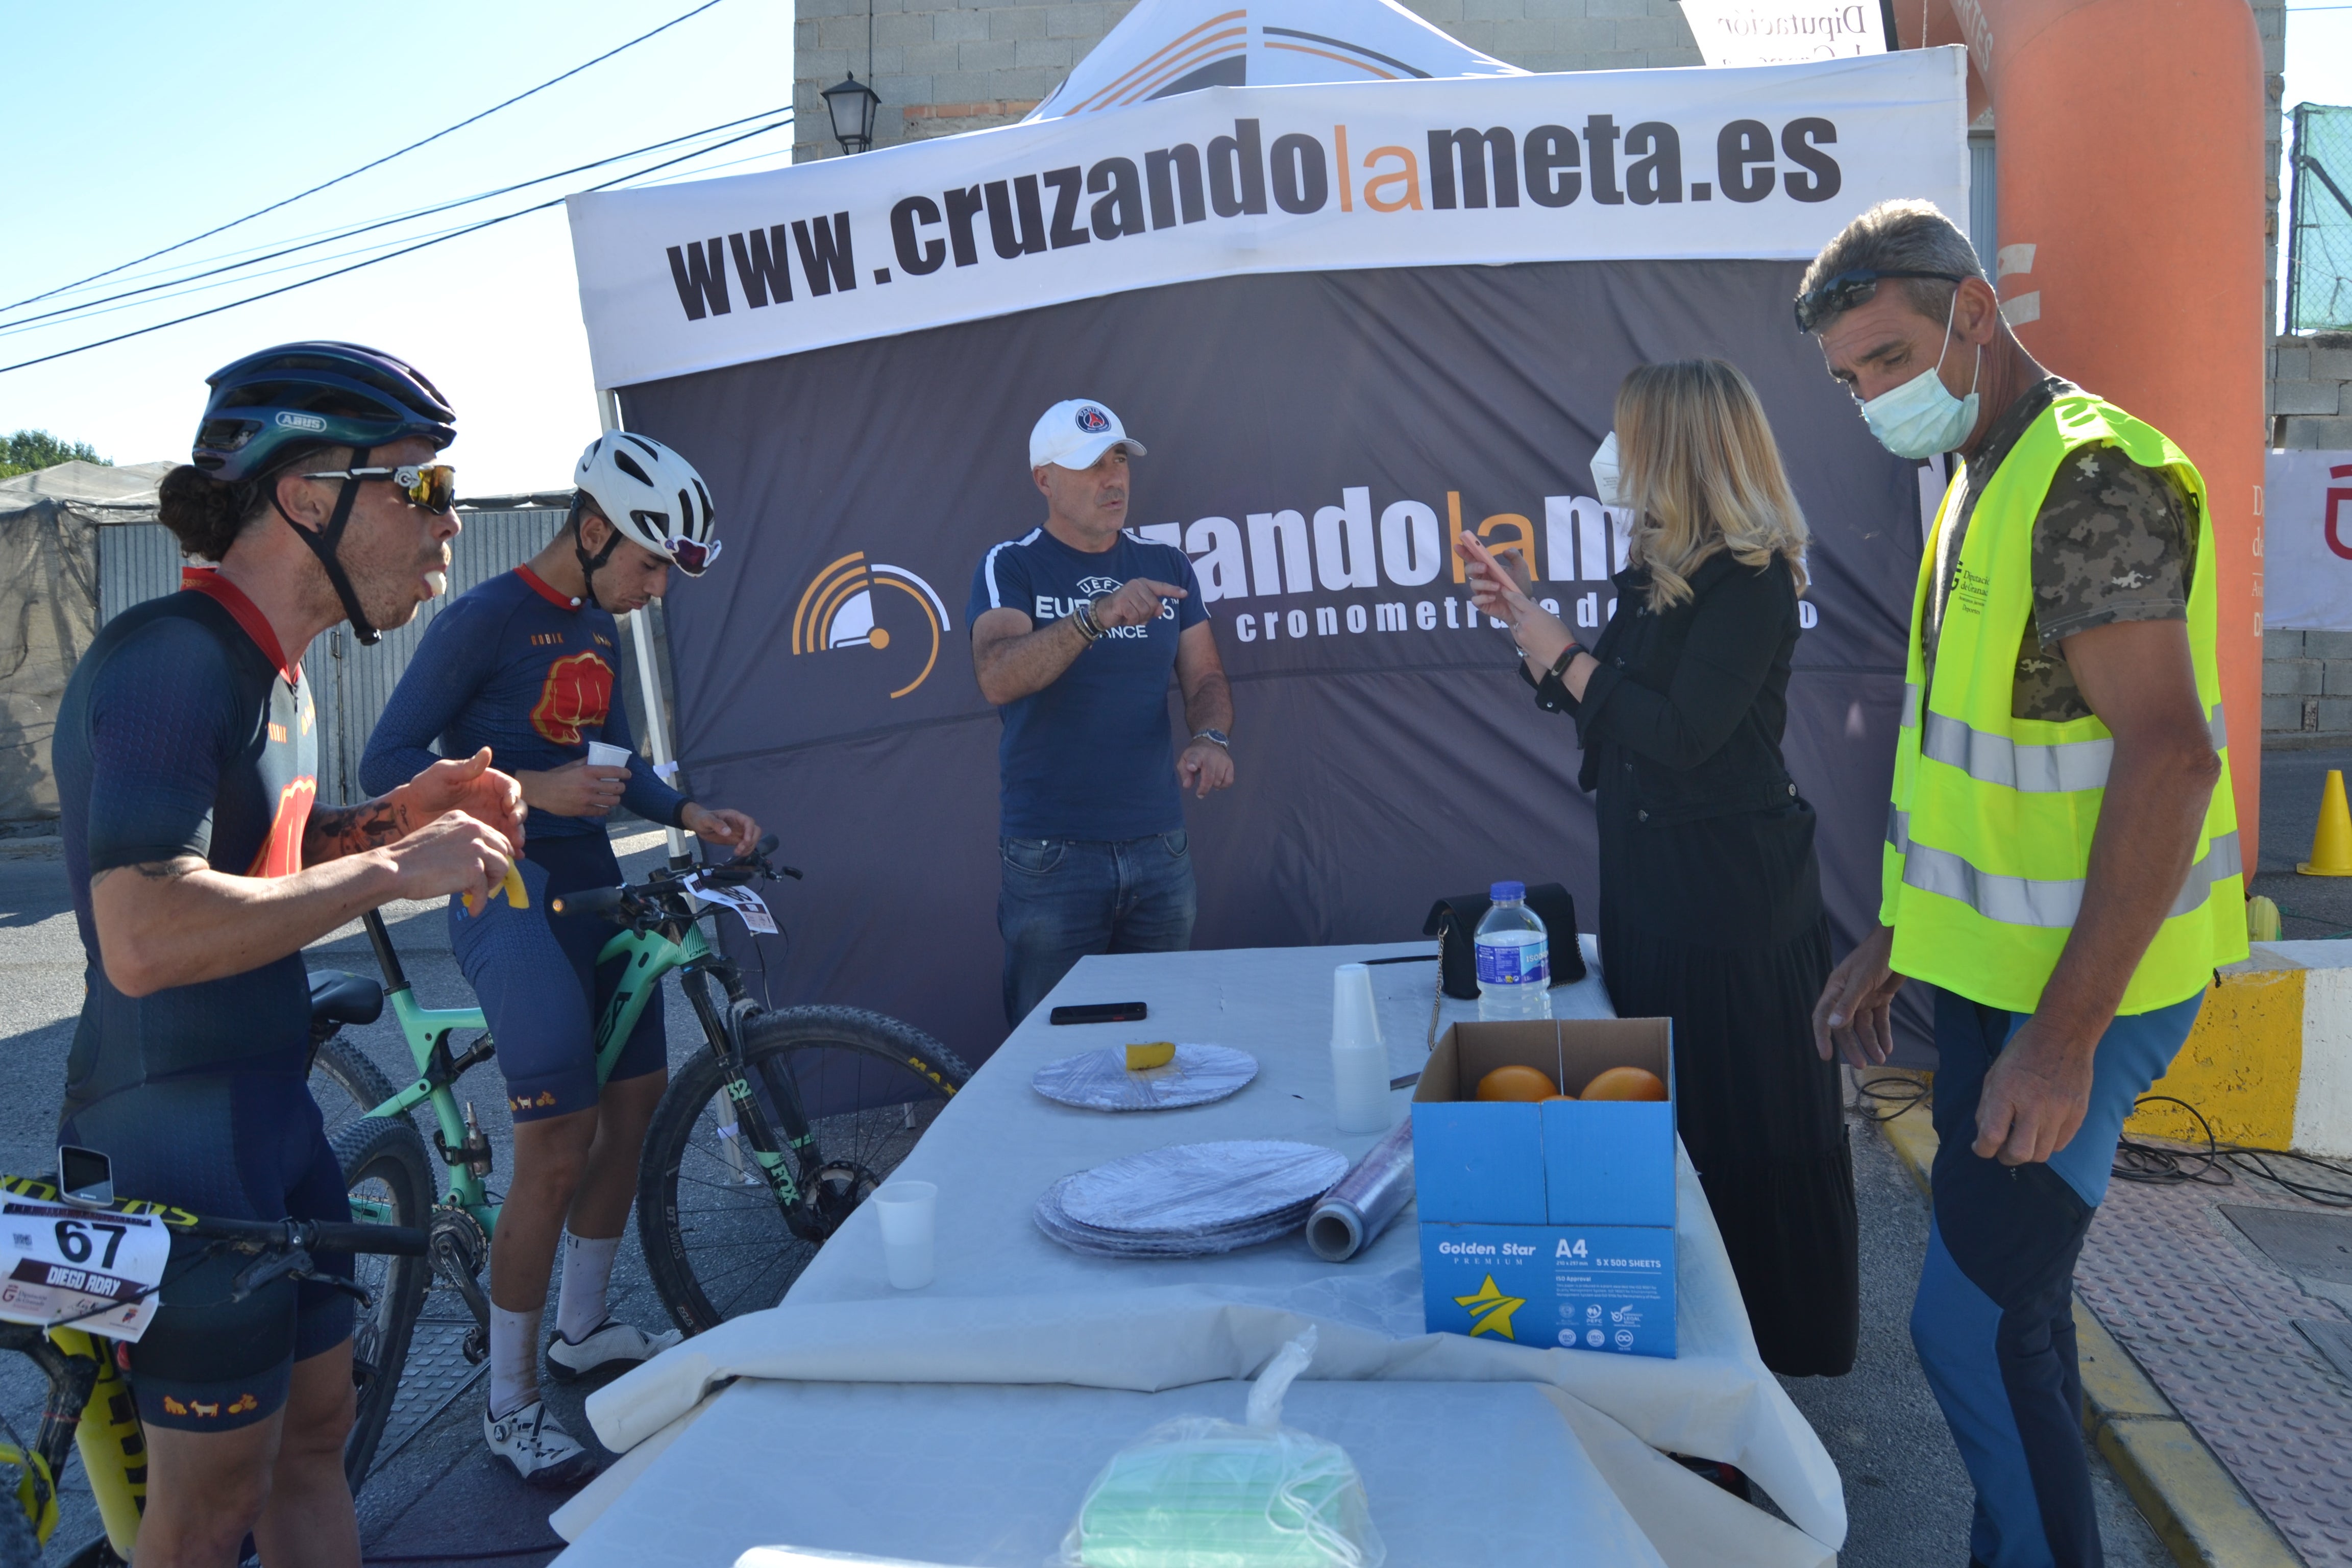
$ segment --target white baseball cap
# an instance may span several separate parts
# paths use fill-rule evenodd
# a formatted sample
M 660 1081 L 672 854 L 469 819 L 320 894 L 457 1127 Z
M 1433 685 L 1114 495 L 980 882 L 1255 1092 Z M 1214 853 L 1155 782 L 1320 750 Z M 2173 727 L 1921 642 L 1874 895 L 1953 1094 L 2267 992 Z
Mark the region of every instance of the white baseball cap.
M 1093 400 L 1073 399 L 1055 404 L 1034 424 L 1029 444 L 1031 468 L 1051 464 L 1079 471 L 1091 468 L 1111 447 L 1123 445 L 1130 456 L 1146 456 L 1146 447 L 1127 435 L 1118 416 L 1103 404 Z

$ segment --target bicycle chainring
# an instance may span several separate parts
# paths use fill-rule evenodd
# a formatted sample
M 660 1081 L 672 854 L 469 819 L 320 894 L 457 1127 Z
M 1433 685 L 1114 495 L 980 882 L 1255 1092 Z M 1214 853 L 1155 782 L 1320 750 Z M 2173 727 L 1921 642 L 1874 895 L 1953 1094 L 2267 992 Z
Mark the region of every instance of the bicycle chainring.
M 478 1220 L 465 1209 L 445 1205 L 435 1209 L 427 1231 L 428 1257 L 436 1280 L 457 1291 L 477 1321 L 463 1347 L 467 1362 L 478 1364 L 488 1356 L 487 1328 L 490 1303 L 479 1279 L 488 1261 L 489 1237 Z

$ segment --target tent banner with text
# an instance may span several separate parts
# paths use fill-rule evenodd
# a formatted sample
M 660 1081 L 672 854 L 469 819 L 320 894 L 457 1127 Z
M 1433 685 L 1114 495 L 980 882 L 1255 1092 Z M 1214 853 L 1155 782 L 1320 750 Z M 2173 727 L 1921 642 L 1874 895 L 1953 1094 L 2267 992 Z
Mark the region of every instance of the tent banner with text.
M 744 176 L 573 196 L 569 203 L 583 304 L 598 385 L 608 388 L 989 315 L 1197 279 L 1248 273 L 1650 258 L 1809 258 L 1854 213 L 1887 196 L 1923 196 L 1966 216 L 1965 53 L 1956 47 L 1748 69 L 1675 69 L 1203 89 L 1101 114 L 1015 125 Z
M 966 602 L 986 552 L 1044 521 L 1025 455 L 1030 425 L 1059 399 L 1100 399 L 1150 450 L 1133 463 L 1129 526 L 1189 553 L 1234 693 L 1234 787 L 1182 807 L 1200 897 L 1198 948 L 1412 940 L 1433 900 L 1506 878 L 1568 883 L 1588 931 L 1597 906 L 1595 822 L 1572 724 L 1536 709 L 1505 629 L 1473 612 L 1453 531 L 1523 552 L 1549 605 L 1590 640 L 1617 613 L 1623 521 L 1597 500 L 1590 468 L 1625 373 L 1644 363 L 1708 355 L 1738 364 L 1761 395 L 1812 533 L 1784 745 L 1813 812 L 1832 920 L 1842 945 L 1874 917 L 1908 612 L 1920 554 L 1917 468 L 1878 447 L 1789 307 L 1813 249 L 1866 205 L 1901 194 L 1966 212 L 1962 83 L 1944 53 L 1799 67 L 1204 91 L 1068 122 L 1011 128 L 743 179 L 596 197 L 574 214 L 590 331 L 630 427 L 678 447 L 709 480 L 727 550 L 705 576 L 673 580 L 667 609 L 684 779 L 698 798 L 752 811 L 809 879 L 773 893 L 786 938 L 727 937 L 773 1002 L 851 1002 L 912 1020 L 976 1059 L 1001 1039 L 997 716 L 974 680 Z M 1055 249 L 1056 174 L 1124 157 L 1139 171 L 1140 229 L 1078 207 L 1086 245 Z M 1265 179 L 1270 212 L 1220 228 L 1214 201 L 1252 187 L 1220 135 L 1265 154 L 1296 135 L 1327 149 Z M 1578 196 L 1558 208 L 1531 204 L 1527 147 L 1572 145 Z M 1378 149 L 1409 153 L 1419 205 L 1381 216 L 1360 169 Z M 857 270 L 803 272 L 800 234 L 821 213 Z M 1211 217 L 1187 229 L 1181 143 L 1200 149 Z M 1432 173 L 1436 126 L 1463 133 L 1493 157 Z M 912 271 L 890 238 L 891 213 L 918 194 L 940 214 L 910 224 Z M 1318 167 L 1328 210 L 1290 217 L 1273 196 L 1308 191 Z M 1154 169 L 1172 170 L 1173 224 L 1153 228 Z M 1342 128 L 1358 174 L 1343 210 L 1331 156 Z M 1671 181 L 1625 149 L 1639 126 L 1650 155 L 1680 145 Z M 1612 194 L 1671 188 L 1678 200 L 1593 204 L 1604 171 Z M 1732 175 L 1717 146 L 1752 147 L 1759 162 Z M 1829 200 L 1791 197 L 1804 181 L 1836 184 Z M 990 202 L 1009 201 L 1004 240 L 992 236 Z M 1835 125 L 1835 140 L 1786 130 L 1807 119 Z M 1022 226 L 1032 187 L 1044 230 Z

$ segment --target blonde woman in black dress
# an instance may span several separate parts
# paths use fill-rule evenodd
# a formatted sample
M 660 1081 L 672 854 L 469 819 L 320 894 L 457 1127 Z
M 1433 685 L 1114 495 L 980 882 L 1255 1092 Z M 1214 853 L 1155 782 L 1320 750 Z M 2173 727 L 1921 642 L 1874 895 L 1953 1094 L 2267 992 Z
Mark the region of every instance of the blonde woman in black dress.
M 1615 405 L 1622 504 L 1633 513 L 1627 568 L 1614 578 L 1618 609 L 1591 648 L 1531 598 L 1526 580 L 1465 531 L 1460 546 L 1479 606 L 1510 626 L 1539 707 L 1571 717 L 1583 752 L 1579 784 L 1598 795 L 1601 968 L 1618 1015 L 1673 1018 L 1680 1131 L 1721 1230 L 1765 1363 L 1782 1375 L 1842 1375 L 1853 1365 L 1859 1323 L 1855 1207 L 1836 1068 L 1815 1053 L 1809 1018 L 1832 965 L 1810 807 L 1789 775 L 1780 752 L 1808 535 L 1762 408 L 1745 376 L 1720 360 L 1643 365 L 1622 384 Z

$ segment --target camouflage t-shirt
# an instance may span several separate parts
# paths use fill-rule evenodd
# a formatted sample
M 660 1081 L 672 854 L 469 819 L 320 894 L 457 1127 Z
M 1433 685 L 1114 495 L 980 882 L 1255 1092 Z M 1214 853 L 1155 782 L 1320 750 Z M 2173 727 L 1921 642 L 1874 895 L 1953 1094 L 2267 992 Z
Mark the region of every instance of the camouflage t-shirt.
M 2188 496 L 2168 469 L 2144 468 L 2110 444 L 2077 447 L 2060 465 L 2036 518 L 2032 550 L 2032 602 L 2017 659 L 2011 714 L 2021 719 L 2064 722 L 2092 714 L 2057 645 L 2086 629 L 2119 622 L 2186 619 L 2187 588 L 2195 566 L 2195 535 Z M 1980 453 L 1967 463 L 1954 523 L 1937 542 L 1937 583 L 1923 651 L 1930 678 L 1947 603 L 1958 584 L 1960 548 L 1983 485 L 2055 397 L 2079 390 L 2060 377 L 2048 377 L 2019 400 L 1995 423 Z

